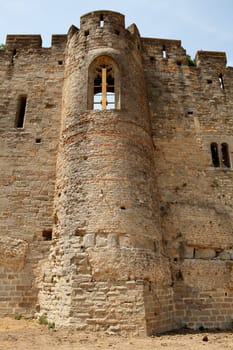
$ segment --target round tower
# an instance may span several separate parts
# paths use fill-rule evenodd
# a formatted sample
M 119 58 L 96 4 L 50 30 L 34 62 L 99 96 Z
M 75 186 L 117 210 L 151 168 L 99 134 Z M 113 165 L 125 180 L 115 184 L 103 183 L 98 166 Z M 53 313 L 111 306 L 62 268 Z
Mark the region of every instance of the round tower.
M 167 286 L 171 283 L 168 262 L 160 255 L 161 237 L 158 227 L 158 215 L 155 192 L 155 183 L 153 158 L 154 154 L 141 55 L 141 40 L 135 24 L 126 30 L 123 15 L 108 11 L 98 11 L 84 15 L 81 20 L 80 30 L 72 26 L 68 34 L 63 95 L 62 122 L 61 137 L 58 158 L 53 237 L 53 242 L 50 257 L 45 270 L 42 288 L 40 295 L 41 312 L 47 313 L 49 319 L 59 325 L 73 325 L 80 329 L 107 330 L 113 332 L 151 332 L 155 321 L 152 316 L 151 305 L 159 286 Z

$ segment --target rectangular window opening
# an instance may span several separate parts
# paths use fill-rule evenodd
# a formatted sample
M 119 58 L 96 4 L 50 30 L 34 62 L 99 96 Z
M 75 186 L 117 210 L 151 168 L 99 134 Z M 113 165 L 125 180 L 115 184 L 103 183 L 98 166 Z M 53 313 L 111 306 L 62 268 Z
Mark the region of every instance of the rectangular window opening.
M 231 161 L 230 156 L 229 147 L 227 143 L 222 143 L 221 146 L 221 150 L 219 146 L 216 142 L 212 142 L 210 146 L 211 147 L 212 161 L 214 167 L 217 168 L 223 168 L 227 169 L 231 168 Z
M 19 99 L 18 104 L 16 118 L 16 122 L 15 124 L 16 128 L 23 128 L 24 126 L 25 116 L 27 100 L 27 96 L 21 96 Z
M 162 54 L 163 58 L 163 59 L 167 59 L 167 52 L 165 46 L 163 46 Z
M 227 143 L 222 143 L 221 146 L 222 160 L 222 164 L 223 168 L 229 168 L 231 167 L 229 151 L 229 148 Z
M 94 96 L 94 110 L 98 110 L 102 109 L 102 92 L 98 92 L 100 93 L 96 93 Z
M 104 18 L 102 14 L 100 17 L 100 28 L 104 28 Z
M 51 241 L 52 239 L 52 229 L 44 229 L 42 233 L 42 237 L 44 241 Z
M 17 56 L 17 51 L 15 48 L 12 53 L 11 62 L 13 65 Z
M 212 161 L 213 165 L 215 168 L 219 168 L 220 166 L 220 160 L 219 158 L 218 147 L 217 143 L 214 142 L 210 144 L 211 149 Z
M 115 109 L 115 93 L 113 92 L 107 92 L 107 104 L 106 109 Z
M 219 75 L 219 80 L 220 86 L 223 91 L 224 88 L 224 83 L 222 74 Z

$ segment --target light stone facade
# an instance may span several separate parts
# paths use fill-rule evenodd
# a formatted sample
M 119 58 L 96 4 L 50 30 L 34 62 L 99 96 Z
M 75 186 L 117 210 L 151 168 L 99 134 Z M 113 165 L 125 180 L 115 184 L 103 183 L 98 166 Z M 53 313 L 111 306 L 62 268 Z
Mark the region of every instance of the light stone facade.
M 80 30 L 72 25 L 67 35 L 53 35 L 51 48 L 43 48 L 39 35 L 8 35 L 5 48 L 0 50 L 0 189 L 0 316 L 20 314 L 26 316 L 44 314 L 58 326 L 67 326 L 79 329 L 112 333 L 151 334 L 182 327 L 226 328 L 232 325 L 233 297 L 232 167 L 233 131 L 233 68 L 226 66 L 226 53 L 198 51 L 195 64 L 188 60 L 179 40 L 142 38 L 135 24 L 126 29 L 123 14 L 107 11 L 97 11 L 81 16 Z M 100 109 L 93 106 L 100 91 L 104 100 L 104 78 L 106 82 L 107 95 L 115 96 L 114 108 Z M 97 82 L 102 73 L 102 84 Z

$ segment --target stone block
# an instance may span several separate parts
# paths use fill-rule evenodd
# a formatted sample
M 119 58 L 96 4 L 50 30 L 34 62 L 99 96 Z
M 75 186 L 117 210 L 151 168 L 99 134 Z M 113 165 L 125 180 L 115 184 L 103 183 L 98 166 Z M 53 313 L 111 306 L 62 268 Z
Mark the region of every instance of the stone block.
M 106 234 L 97 234 L 96 237 L 96 247 L 100 248 L 101 247 L 107 247 L 108 243 L 108 235 Z
M 121 236 L 119 238 L 119 243 L 121 248 L 129 248 L 133 245 L 132 244 L 130 237 L 131 236 L 125 235 Z
M 222 260 L 231 260 L 231 253 L 228 251 L 224 251 L 220 253 L 218 257 Z
M 109 234 L 108 237 L 108 245 L 109 247 L 114 248 L 118 246 L 118 236 L 115 234 Z
M 213 249 L 195 249 L 195 258 L 198 259 L 212 259 L 216 257 L 216 251 Z
M 85 248 L 94 247 L 95 245 L 95 234 L 86 234 L 83 239 L 83 244 Z
M 184 249 L 184 258 L 187 259 L 193 259 L 194 257 L 194 249 L 193 247 L 185 246 Z

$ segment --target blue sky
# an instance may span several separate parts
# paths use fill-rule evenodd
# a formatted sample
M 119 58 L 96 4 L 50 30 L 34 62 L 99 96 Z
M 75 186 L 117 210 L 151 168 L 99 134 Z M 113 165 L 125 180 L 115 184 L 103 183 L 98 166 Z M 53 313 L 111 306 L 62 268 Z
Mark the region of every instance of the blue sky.
M 126 18 L 126 26 L 135 23 L 143 37 L 151 37 L 175 39 L 182 40 L 182 45 L 186 49 L 187 53 L 194 57 L 197 50 L 226 51 L 229 65 L 233 66 L 233 0 L 117 0 L 26 0 L 0 0 L 1 17 L 0 24 L 0 43 L 4 43 L 7 33 L 12 34 L 42 34 L 43 46 L 50 46 L 50 42 L 51 34 L 66 34 L 69 28 L 73 24 L 79 27 L 79 22 L 80 16 L 88 12 L 99 9 L 114 10 L 123 13 Z

